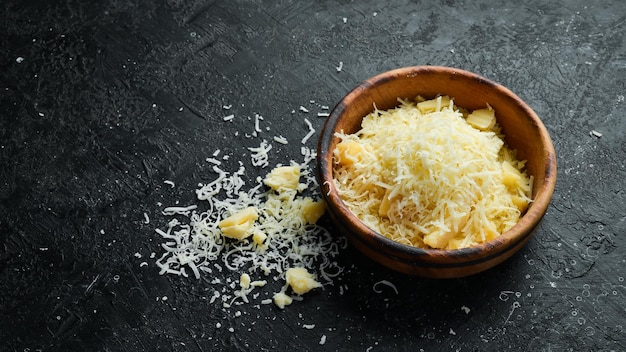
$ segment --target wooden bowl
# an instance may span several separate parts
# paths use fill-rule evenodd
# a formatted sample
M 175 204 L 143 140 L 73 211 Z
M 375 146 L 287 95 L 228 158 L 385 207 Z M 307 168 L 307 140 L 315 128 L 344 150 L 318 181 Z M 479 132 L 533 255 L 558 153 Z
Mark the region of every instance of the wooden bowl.
M 451 278 L 467 276 L 489 269 L 509 258 L 531 238 L 548 208 L 556 183 L 556 157 L 552 141 L 546 128 L 534 111 L 509 89 L 473 73 L 454 68 L 430 66 L 418 66 L 397 69 L 380 74 L 363 82 L 345 96 L 336 106 L 326 121 L 318 142 L 317 175 L 322 195 L 327 205 L 327 212 L 335 225 L 355 247 L 368 257 L 389 268 L 403 273 L 433 278 Z M 497 120 L 506 136 L 506 143 L 512 148 L 517 150 L 519 160 L 527 160 L 526 167 L 528 174 L 534 177 L 532 195 L 533 201 L 515 226 L 495 239 L 477 246 L 454 250 L 422 249 L 402 244 L 385 237 L 367 227 L 347 208 L 333 185 L 333 151 L 340 140 L 333 134 L 342 130 L 348 134 L 360 130 L 362 118 L 373 111 L 374 103 L 381 111 L 398 106 L 398 97 L 412 99 L 419 95 L 427 99 L 442 95 L 448 95 L 454 99 L 455 105 L 471 110 L 483 108 L 488 104 L 495 109 Z

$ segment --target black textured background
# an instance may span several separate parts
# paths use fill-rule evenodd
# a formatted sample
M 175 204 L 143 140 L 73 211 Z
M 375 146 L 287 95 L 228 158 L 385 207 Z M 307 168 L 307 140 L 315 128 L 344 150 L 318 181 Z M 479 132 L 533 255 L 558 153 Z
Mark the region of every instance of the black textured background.
M 622 0 L 545 2 L 541 1 L 313 1 L 103 0 L 4 0 L 0 6 L 0 340 L 0 351 L 203 351 L 232 350 L 449 351 L 626 351 L 626 165 L 626 5 Z M 447 65 L 473 71 L 509 87 L 534 108 L 552 134 L 558 158 L 559 176 L 552 204 L 535 237 L 517 255 L 495 269 L 468 278 L 442 281 L 405 277 L 372 264 L 348 247 L 338 261 L 346 269 L 333 285 L 309 294 L 283 311 L 272 305 L 228 308 L 207 302 L 214 289 L 210 278 L 160 276 L 150 253 L 161 254 L 160 239 L 153 229 L 164 226 L 169 219 L 160 213 L 164 205 L 194 203 L 196 184 L 213 178 L 207 158 L 216 150 L 232 156 L 224 166 L 235 172 L 238 160 L 249 160 L 248 148 L 277 134 L 287 137 L 290 145 L 274 144 L 269 165 L 300 159 L 300 139 L 309 131 L 303 119 L 308 117 L 319 132 L 324 120 L 316 116 L 322 105 L 332 106 L 358 82 L 386 70 L 409 65 Z M 246 137 L 255 130 L 251 118 L 258 113 L 264 117 L 260 137 Z M 399 293 L 381 286 L 380 294 L 372 286 L 381 279 L 394 283 Z M 250 180 L 267 172 L 247 167 Z M 222 120 L 229 113 L 236 116 L 231 124 Z M 175 181 L 173 189 L 162 181 Z M 306 143 L 314 148 L 316 137 Z

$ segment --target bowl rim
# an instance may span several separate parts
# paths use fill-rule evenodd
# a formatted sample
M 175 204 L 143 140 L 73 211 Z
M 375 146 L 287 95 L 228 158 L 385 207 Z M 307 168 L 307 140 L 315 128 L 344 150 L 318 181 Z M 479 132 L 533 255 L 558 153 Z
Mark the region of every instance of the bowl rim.
M 451 266 L 458 267 L 459 263 L 470 265 L 490 260 L 518 246 L 523 242 L 528 240 L 538 226 L 550 203 L 556 183 L 556 157 L 553 144 L 547 129 L 536 113 L 517 95 L 502 85 L 470 71 L 444 66 L 407 66 L 380 73 L 358 84 L 335 105 L 325 122 L 318 140 L 317 175 L 322 196 L 331 211 L 337 216 L 348 222 L 346 228 L 352 228 L 352 233 L 361 241 L 366 241 L 362 236 L 367 236 L 379 246 L 387 248 L 398 257 L 430 259 L 433 266 Z M 462 76 L 468 79 L 472 79 L 497 90 L 511 102 L 517 105 L 537 127 L 542 141 L 543 157 L 546 169 L 546 176 L 525 213 L 513 227 L 492 240 L 470 247 L 450 250 L 444 249 L 419 248 L 401 243 L 388 238 L 367 226 L 348 209 L 334 186 L 332 174 L 332 151 L 328 149 L 333 140 L 335 127 L 345 111 L 349 102 L 369 89 L 383 85 L 398 76 L 414 77 L 426 73 L 438 73 L 451 76 Z

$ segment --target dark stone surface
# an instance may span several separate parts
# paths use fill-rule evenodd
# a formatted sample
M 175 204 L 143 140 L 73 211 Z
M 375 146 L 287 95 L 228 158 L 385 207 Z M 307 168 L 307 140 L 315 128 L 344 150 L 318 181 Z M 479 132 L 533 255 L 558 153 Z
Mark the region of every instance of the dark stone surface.
M 622 0 L 545 2 L 393 1 L 388 4 L 372 1 L 151 1 L 7 0 L 0 5 L 0 289 L 0 339 L 3 351 L 202 351 L 225 350 L 486 351 L 518 350 L 543 351 L 626 350 L 626 164 L 626 5 Z M 360 81 L 391 68 L 424 64 L 454 66 L 475 72 L 509 87 L 534 108 L 551 132 L 558 156 L 559 174 L 554 200 L 536 236 L 521 252 L 493 270 L 467 278 L 442 281 L 406 277 L 380 268 L 347 248 L 338 261 L 346 269 L 334 283 L 281 311 L 273 305 L 246 305 L 228 309 L 207 300 L 215 289 L 210 276 L 199 279 L 160 275 L 150 254 L 163 252 L 154 228 L 165 226 L 169 219 L 161 214 L 163 205 L 194 202 L 196 184 L 213 178 L 206 159 L 217 149 L 231 156 L 224 168 L 236 169 L 238 159 L 249 160 L 247 147 L 258 146 L 260 139 L 282 134 L 293 143 L 273 146 L 270 165 L 301 159 L 298 141 L 309 131 L 302 118 L 308 117 L 318 131 L 324 120 L 315 116 L 321 105 L 331 106 Z M 250 119 L 256 112 L 264 117 L 262 137 L 246 138 L 255 129 Z M 376 293 L 373 285 L 385 279 L 398 288 Z M 247 176 L 251 179 L 268 171 L 249 168 Z M 224 115 L 235 114 L 233 123 L 224 123 Z M 301 105 L 311 109 L 308 115 L 298 110 Z M 162 181 L 175 181 L 174 189 Z

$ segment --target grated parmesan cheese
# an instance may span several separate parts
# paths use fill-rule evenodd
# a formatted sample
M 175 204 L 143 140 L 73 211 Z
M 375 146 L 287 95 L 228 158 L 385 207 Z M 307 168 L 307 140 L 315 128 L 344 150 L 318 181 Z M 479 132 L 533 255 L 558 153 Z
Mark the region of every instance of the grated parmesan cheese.
M 324 345 L 325 344 L 327 339 L 326 335 L 322 335 L 319 342 L 320 345 Z
M 373 290 L 377 293 L 382 293 L 382 290 L 378 289 L 377 286 L 383 284 L 381 285 L 385 285 L 389 287 L 397 294 L 398 294 L 398 291 L 395 285 L 390 282 L 386 280 L 382 280 L 377 282 L 376 282 L 373 287 Z
M 251 161 L 253 166 L 258 166 L 263 168 L 269 165 L 269 156 L 268 152 L 272 149 L 272 145 L 267 142 L 267 140 L 262 140 L 259 147 L 252 147 L 248 148 L 252 153 L 251 157 Z
M 284 145 L 288 144 L 288 140 L 284 137 L 281 135 L 277 136 L 274 136 L 273 139 L 276 142 Z
M 309 120 L 305 118 L 304 120 L 307 125 L 309 129 L 309 132 L 302 138 L 301 143 L 304 144 L 312 137 L 315 132 L 315 130 Z
M 377 109 L 363 119 L 361 129 L 355 134 L 336 133 L 341 140 L 334 152 L 335 167 L 334 172 L 335 186 L 347 206 L 368 226 L 383 235 L 404 244 L 425 248 L 454 249 L 468 247 L 491 240 L 516 224 L 531 200 L 532 179 L 523 170 L 525 162 L 515 159 L 516 153 L 505 145 L 499 127 L 492 118 L 495 114 L 490 107 L 469 114 L 454 107 L 454 102 L 447 96 L 425 101 L 419 97 L 414 101 L 399 100 L 401 104 L 396 108 L 385 111 Z
M 287 269 L 296 267 L 317 274 L 318 281 L 308 282 L 309 286 L 294 284 L 299 292 L 331 283 L 343 270 L 333 259 L 346 244 L 342 237 L 339 242 L 325 229 L 315 224 L 324 211 L 324 203 L 320 200 L 314 200 L 317 182 L 309 165 L 317 156 L 310 148 L 302 147 L 303 162 L 299 164 L 292 161 L 292 166 L 278 166 L 264 178 L 258 178 L 256 186 L 246 190 L 243 178 L 246 170 L 242 163 L 237 171 L 231 173 L 221 169 L 221 165 L 211 164 L 215 177 L 213 181 L 199 185 L 196 194 L 204 210 L 200 210 L 198 205 L 165 208 L 164 214 L 175 216 L 164 229 L 154 229 L 164 241 L 161 245 L 164 252 L 156 261 L 161 274 L 188 276 L 188 270 L 198 279 L 206 272 L 227 270 L 239 274 L 237 282 L 229 280 L 225 283 L 214 278 L 212 284 L 221 285 L 232 294 L 216 293 L 210 300 L 214 301 L 220 296 L 222 306 L 228 309 L 239 302 L 248 303 L 254 296 L 249 293 L 255 288 L 266 286 L 267 280 L 250 281 L 253 275 L 273 276 L 274 280 L 286 280 Z M 290 297 L 282 292 L 284 296 L 279 295 L 268 301 L 284 307 L 300 297 Z M 270 146 L 264 140 L 259 148 L 250 148 L 252 152 L 267 154 Z M 300 195 L 306 190 L 313 195 L 309 196 Z M 268 304 L 267 299 L 260 304 Z
M 310 273 L 304 268 L 299 267 L 297 268 L 289 268 L 286 272 L 286 279 L 287 283 L 291 288 L 293 292 L 299 295 L 303 295 L 311 290 L 323 286 L 318 282 L 316 281 L 314 275 Z

